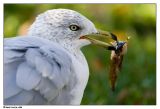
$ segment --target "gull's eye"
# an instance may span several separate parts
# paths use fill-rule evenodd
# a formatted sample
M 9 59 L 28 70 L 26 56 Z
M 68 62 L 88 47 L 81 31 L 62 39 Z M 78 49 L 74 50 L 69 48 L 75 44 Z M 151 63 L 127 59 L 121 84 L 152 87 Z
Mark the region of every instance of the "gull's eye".
M 81 28 L 79 26 L 75 25 L 71 25 L 69 26 L 70 30 L 75 31 L 79 30 Z

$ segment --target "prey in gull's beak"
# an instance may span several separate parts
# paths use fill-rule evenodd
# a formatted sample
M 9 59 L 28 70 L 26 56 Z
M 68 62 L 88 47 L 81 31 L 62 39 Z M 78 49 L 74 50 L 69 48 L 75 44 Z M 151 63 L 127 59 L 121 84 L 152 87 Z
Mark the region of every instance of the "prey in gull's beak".
M 109 70 L 109 78 L 111 86 L 112 91 L 116 90 L 115 89 L 116 82 L 118 75 L 119 71 L 120 73 L 121 68 L 124 55 L 126 53 L 127 49 L 127 48 L 129 37 L 124 41 L 118 41 L 118 40 L 117 36 L 112 33 L 100 30 L 99 31 L 98 33 L 86 35 L 81 38 L 83 38 L 88 40 L 93 44 L 95 44 L 103 47 L 107 49 L 107 50 L 111 50 L 111 54 Z
M 124 41 L 118 41 L 117 36 L 112 33 L 106 31 L 100 30 L 99 29 L 97 33 L 95 33 L 89 34 L 82 37 L 81 38 L 89 40 L 92 44 L 98 45 L 103 47 L 107 49 L 108 50 L 114 50 L 117 55 L 121 50 L 123 48 L 123 44 L 124 46 L 126 42 Z

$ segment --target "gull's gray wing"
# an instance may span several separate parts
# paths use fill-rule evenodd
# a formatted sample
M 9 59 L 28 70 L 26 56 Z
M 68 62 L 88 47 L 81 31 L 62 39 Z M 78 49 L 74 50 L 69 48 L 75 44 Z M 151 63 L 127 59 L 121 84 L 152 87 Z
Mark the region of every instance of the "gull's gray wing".
M 71 58 L 66 51 L 62 47 L 47 40 L 46 40 L 36 37 L 26 36 L 28 37 L 19 37 L 4 39 L 4 104 L 41 104 L 54 100 L 56 96 L 58 96 L 60 90 L 67 85 L 72 74 L 72 62 Z

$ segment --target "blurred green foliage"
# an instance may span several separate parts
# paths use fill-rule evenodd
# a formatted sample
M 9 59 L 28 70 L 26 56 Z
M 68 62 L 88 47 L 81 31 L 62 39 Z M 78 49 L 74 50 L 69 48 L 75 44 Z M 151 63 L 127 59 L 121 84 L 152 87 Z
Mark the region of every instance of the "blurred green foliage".
M 111 32 L 116 33 L 117 36 L 120 35 L 130 36 L 128 53 L 125 55 L 123 64 L 122 69 L 118 76 L 117 86 L 115 92 L 111 91 L 108 77 L 110 54 L 111 53 L 101 48 L 93 45 L 87 46 L 82 49 L 85 55 L 89 65 L 90 69 L 90 76 L 86 90 L 85 90 L 83 99 L 81 104 L 108 104 L 112 105 L 119 104 L 145 104 L 152 105 L 156 104 L 156 5 L 154 4 L 4 4 L 4 36 L 9 37 L 26 34 L 28 26 L 33 22 L 35 18 L 38 14 L 50 9 L 61 8 L 65 8 L 74 10 L 79 12 L 88 18 L 93 21 L 97 28 L 110 31 Z

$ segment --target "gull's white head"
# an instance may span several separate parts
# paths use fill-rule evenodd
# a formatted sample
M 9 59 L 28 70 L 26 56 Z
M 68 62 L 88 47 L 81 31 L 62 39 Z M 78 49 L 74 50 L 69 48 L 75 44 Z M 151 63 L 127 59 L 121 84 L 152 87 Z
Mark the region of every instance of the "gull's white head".
M 31 26 L 29 30 L 28 35 L 34 36 L 38 36 L 61 44 L 66 47 L 67 46 L 73 46 L 74 44 L 74 47 L 79 48 L 88 44 L 90 44 L 90 42 L 88 40 L 84 39 L 80 39 L 80 37 L 93 33 L 97 33 L 97 31 L 93 23 L 85 17 L 79 13 L 75 11 L 67 9 L 52 9 L 54 10 L 50 10 L 43 13 L 38 16 L 35 21 Z

